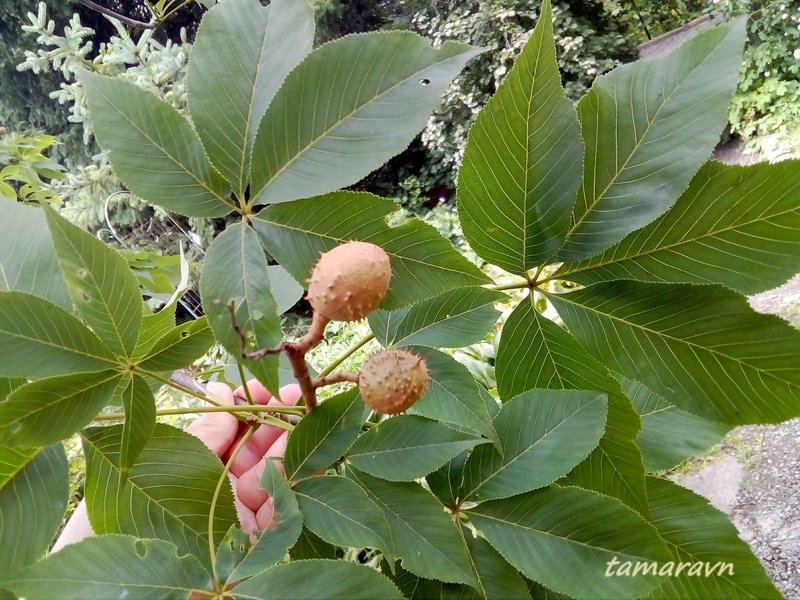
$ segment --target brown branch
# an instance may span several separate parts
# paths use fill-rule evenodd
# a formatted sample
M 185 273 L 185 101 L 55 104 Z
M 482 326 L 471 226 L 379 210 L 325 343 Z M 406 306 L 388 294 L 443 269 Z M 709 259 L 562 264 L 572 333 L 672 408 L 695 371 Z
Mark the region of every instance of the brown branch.
M 330 374 L 316 379 L 313 382 L 314 387 L 317 388 L 338 383 L 347 382 L 358 383 L 359 379 L 359 373 L 347 371 L 343 371 L 334 374 Z
M 95 11 L 118 20 L 126 25 L 148 29 L 155 29 L 159 24 L 153 19 L 149 22 L 139 21 L 118 13 L 112 10 L 102 6 L 90 0 L 75 0 L 75 2 Z

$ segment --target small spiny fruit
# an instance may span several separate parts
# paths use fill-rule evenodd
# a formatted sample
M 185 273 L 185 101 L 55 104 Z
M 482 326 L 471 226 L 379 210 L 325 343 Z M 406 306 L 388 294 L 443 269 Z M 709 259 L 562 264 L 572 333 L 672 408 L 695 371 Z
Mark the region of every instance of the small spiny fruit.
M 390 259 L 384 250 L 378 246 L 367 242 L 349 241 L 322 254 L 312 271 L 308 284 L 307 298 L 314 310 L 330 320 L 343 321 L 354 321 L 362 319 L 378 307 L 388 291 L 391 274 Z
M 429 382 L 427 367 L 424 359 L 406 350 L 382 350 L 369 356 L 364 363 L 360 372 L 358 385 L 364 403 L 375 411 L 386 414 L 397 414 L 406 410 L 422 396 Z

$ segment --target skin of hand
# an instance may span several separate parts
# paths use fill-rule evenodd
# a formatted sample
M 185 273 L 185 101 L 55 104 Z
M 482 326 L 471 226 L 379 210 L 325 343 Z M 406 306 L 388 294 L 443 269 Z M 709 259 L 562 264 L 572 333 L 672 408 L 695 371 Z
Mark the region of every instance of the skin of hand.
M 273 521 L 273 504 L 267 493 L 258 487 L 265 467 L 264 457 L 281 458 L 286 448 L 287 432 L 279 427 L 263 425 L 250 437 L 232 463 L 229 475 L 233 489 L 237 512 L 243 530 L 250 534 L 256 529 L 262 530 L 277 526 Z M 185 430 L 198 438 L 226 463 L 239 440 L 241 422 L 229 413 L 205 413 Z M 94 535 L 83 499 L 50 551 L 54 553 L 68 545 Z M 300 388 L 296 383 L 280 388 L 280 398 L 275 398 L 256 380 L 250 380 L 247 385 L 254 403 L 265 405 L 295 406 L 301 396 Z M 234 396 L 245 397 L 244 390 L 240 387 L 233 391 L 225 383 L 210 382 L 206 388 L 210 398 L 221 404 L 235 405 Z M 283 463 L 275 461 L 276 466 L 283 472 Z
M 256 529 L 262 530 L 274 527 L 273 518 L 274 507 L 271 498 L 259 486 L 265 467 L 265 459 L 280 459 L 285 451 L 288 433 L 281 428 L 269 425 L 261 425 L 250 437 L 235 458 L 231 466 L 229 476 L 233 488 L 237 511 L 242 529 L 249 534 Z M 187 427 L 186 431 L 197 437 L 226 463 L 239 440 L 239 436 L 243 430 L 239 427 L 240 421 L 228 413 L 205 413 L 196 421 Z M 296 383 L 280 388 L 280 398 L 275 398 L 258 380 L 250 380 L 247 385 L 253 402 L 260 405 L 295 406 L 302 395 L 300 388 Z M 207 386 L 207 395 L 220 404 L 235 405 L 234 397 L 245 398 L 242 386 L 233 391 L 225 383 L 210 382 Z M 282 471 L 282 463 L 276 460 L 274 464 Z

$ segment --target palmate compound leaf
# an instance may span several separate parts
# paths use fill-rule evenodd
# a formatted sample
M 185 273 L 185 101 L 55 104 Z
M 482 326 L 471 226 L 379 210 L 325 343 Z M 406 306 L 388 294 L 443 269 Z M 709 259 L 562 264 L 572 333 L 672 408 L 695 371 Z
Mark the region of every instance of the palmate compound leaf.
M 196 559 L 178 552 L 173 544 L 158 539 L 140 539 L 124 535 L 106 535 L 89 538 L 69 546 L 46 559 L 27 568 L 4 582 L 0 579 L 0 586 L 5 586 L 28 600 L 84 600 L 88 598 L 137 598 L 160 599 L 185 598 L 194 590 L 211 590 L 211 582 L 208 574 Z
M 235 357 L 240 357 L 243 350 L 249 351 L 275 347 L 282 341 L 283 335 L 275 301 L 272 296 L 267 258 L 254 230 L 243 221 L 226 228 L 212 243 L 206 255 L 200 282 L 201 299 L 211 328 L 217 340 Z M 278 396 L 278 355 L 270 355 L 258 360 L 242 360 L 243 364 L 274 394 Z M 232 302 L 236 323 L 247 340 L 248 346 L 243 349 L 241 337 L 234 328 L 229 306 Z
M 597 447 L 566 477 L 569 482 L 619 499 L 643 514 L 647 514 L 645 486 L 645 473 L 641 453 L 636 443 L 640 428 L 640 420 L 618 383 L 605 366 L 596 360 L 563 328 L 538 313 L 528 296 L 518 305 L 506 321 L 498 348 L 496 373 L 500 398 L 510 398 L 530 389 L 573 389 L 596 390 L 606 393 L 608 400 L 608 414 L 605 431 Z
M 800 353 L 800 333 L 778 317 L 755 313 L 745 298 L 722 286 L 703 286 L 617 281 L 597 284 L 568 294 L 547 296 L 572 333 L 588 351 L 615 371 L 629 378 L 639 380 L 670 403 L 691 413 L 727 425 L 780 422 L 800 415 L 800 370 L 796 358 Z
M 137 341 L 142 318 L 142 305 L 139 287 L 125 259 L 118 253 L 95 237 L 72 224 L 46 206 L 45 213 L 53 244 L 73 303 L 82 319 L 103 342 L 116 354 L 122 357 L 130 357 Z
M 492 303 L 506 300 L 507 296 L 503 293 L 479 287 L 465 287 L 449 290 L 405 308 L 390 311 L 378 310 L 371 313 L 368 317 L 370 327 L 379 342 L 383 345 L 424 345 L 442 348 L 466 346 L 481 341 L 486 333 L 498 319 L 499 313 Z
M 733 166 L 711 161 L 703 166 L 673 207 L 661 217 L 602 253 L 589 259 L 565 263 L 553 277 L 587 285 L 617 279 L 634 279 L 639 281 L 706 284 L 715 283 L 725 285 L 743 294 L 753 294 L 781 285 L 798 271 L 800 216 L 800 160 L 789 160 L 775 164 L 763 163 L 747 166 Z
M 471 129 L 458 179 L 458 212 L 465 236 L 476 253 L 487 261 L 521 276 L 557 252 L 570 225 L 570 215 L 581 178 L 583 147 L 578 119 L 573 103 L 565 96 L 561 86 L 553 37 L 551 3 L 545 0 L 532 35 L 496 94 L 483 108 Z
M 403 600 L 403 596 L 390 580 L 370 567 L 347 561 L 331 560 L 302 560 L 280 565 L 268 570 L 237 586 L 232 593 L 233 600 L 316 600 L 323 598 L 330 600 Z
M 0 588 L 4 587 L 2 581 L 42 557 L 48 548 L 63 519 L 69 494 L 69 472 L 67 459 L 62 445 L 57 444 L 43 449 L 15 449 L 0 444 L 0 546 L 3 550 L 3 558 L 0 562 Z
M 392 482 L 376 478 L 351 468 L 346 469 L 347 476 L 359 484 L 382 510 L 390 526 L 395 554 L 402 562 L 403 567 L 419 576 L 455 583 L 475 584 L 475 577 L 464 540 L 459 531 L 458 526 L 444 510 L 442 505 L 432 494 L 416 483 L 406 482 Z
M 528 578 L 577 599 L 602 599 L 638 598 L 652 590 L 661 580 L 651 575 L 626 578 L 605 576 L 608 562 L 615 558 L 621 561 L 668 561 L 670 554 L 655 529 L 638 514 L 617 500 L 582 488 L 564 487 L 538 490 L 507 499 L 485 502 L 464 512 L 480 534 L 512 565 Z
M 116 367 L 117 360 L 109 348 L 93 333 L 75 317 L 50 301 L 22 292 L 0 292 L 0 347 L 14 350 L 0 352 L 0 376 L 38 378 L 73 373 L 96 372 Z
M 726 515 L 709 504 L 707 500 L 668 480 L 648 477 L 647 486 L 652 514 L 651 522 L 656 528 L 669 549 L 671 556 L 668 562 L 657 563 L 659 573 L 668 574 L 660 588 L 646 598 L 656 600 L 704 600 L 710 598 L 748 598 L 762 600 L 778 600 L 784 597 L 772 583 L 763 566 L 747 544 L 740 537 L 735 527 Z M 618 572 L 626 566 L 618 563 L 611 572 Z
M 313 475 L 319 471 L 327 468 L 343 456 L 359 435 L 365 416 L 365 408 L 357 389 L 353 388 L 337 395 L 325 401 L 301 420 L 289 436 L 284 457 L 284 467 L 288 479 L 298 479 Z
M 692 177 L 710 155 L 726 122 L 728 104 L 736 86 L 745 36 L 745 19 L 739 18 L 700 33 L 665 57 L 624 65 L 596 79 L 592 88 L 577 105 L 585 145 L 584 174 L 572 215 L 573 223 L 559 255 L 563 260 L 576 260 L 597 254 L 664 213 L 684 190 Z
M 105 77 L 84 71 L 78 76 L 87 96 L 95 134 L 100 147 L 109 152 L 109 158 L 115 171 L 131 192 L 142 199 L 183 215 L 199 217 L 220 217 L 228 214 L 234 209 L 227 197 L 227 185 L 219 174 L 213 169 L 191 124 L 171 106 L 161 101 L 152 93 L 124 80 Z
M 81 373 L 36 380 L 19 387 L 0 403 L 0 439 L 4 439 L 4 444 L 26 447 L 43 446 L 65 439 L 85 426 L 110 402 L 123 375 L 116 371 L 103 371 L 96 373 Z
M 359 437 L 347 452 L 346 456 L 347 462 L 359 470 L 374 476 L 392 481 L 412 481 L 432 472 L 463 451 L 489 441 L 470 434 L 457 431 L 439 422 L 413 415 L 399 415 L 383 421 Z
M 256 0 L 227 0 L 213 7 L 203 18 L 193 45 L 188 70 L 188 105 L 191 116 L 211 162 L 230 183 L 238 198 L 242 198 L 249 181 L 251 154 L 259 123 L 272 99 L 288 73 L 311 51 L 314 37 L 314 21 L 312 8 L 306 1 L 274 0 L 266 8 Z
M 140 454 L 137 462 L 129 469 L 127 479 L 121 478 L 120 459 L 122 425 L 88 429 L 82 434 L 84 454 L 86 458 L 86 503 L 92 527 L 98 534 L 121 533 L 143 538 L 158 538 L 172 542 L 178 549 L 179 555 L 192 554 L 210 571 L 208 540 L 210 505 L 217 483 L 222 476 L 223 464 L 200 440 L 189 434 L 166 425 L 157 424 L 149 442 Z M 226 482 L 221 488 L 216 507 L 213 528 L 215 539 L 220 540 L 237 520 L 231 488 Z
M 424 126 L 443 92 L 468 61 L 483 50 L 449 41 L 436 50 L 425 39 L 409 31 L 385 31 L 345 36 L 317 48 L 290 73 L 270 104 L 259 126 L 253 151 L 251 196 L 253 204 L 270 204 L 325 194 L 355 183 L 405 149 Z
M 345 547 L 380 549 L 386 556 L 392 553 L 392 539 L 389 525 L 382 511 L 367 495 L 365 491 L 351 480 L 337 476 L 320 476 L 306 479 L 296 483 L 294 489 L 303 518 L 305 527 L 327 542 Z
M 723 439 L 731 427 L 698 417 L 674 406 L 648 388 L 640 382 L 617 376 L 624 391 L 641 417 L 642 427 L 635 444 L 640 448 L 645 467 L 648 472 L 674 467 L 687 458 L 703 454 Z
M 395 227 L 389 227 L 385 219 L 400 208 L 394 201 L 361 192 L 336 192 L 327 195 L 270 206 L 261 211 L 253 221 L 253 225 L 265 247 L 297 281 L 306 282 L 321 253 L 349 240 L 370 242 L 383 248 L 390 258 L 392 269 L 390 288 L 380 308 L 390 310 L 414 303 L 450 289 L 488 284 L 488 278 L 476 267 L 455 250 L 434 228 L 418 220 L 414 220 Z
M 464 467 L 463 500 L 478 501 L 505 498 L 546 486 L 567 473 L 596 447 L 604 429 L 607 409 L 606 395 L 599 392 L 567 390 L 530 390 L 506 402 L 494 420 L 503 452 L 490 445 L 479 446 L 473 450 Z
M 68 311 L 72 310 L 72 301 L 68 293 L 61 270 L 55 255 L 43 212 L 40 208 L 17 202 L 3 202 L 3 234 L 0 238 L 0 290 L 16 290 L 30 293 L 49 300 Z

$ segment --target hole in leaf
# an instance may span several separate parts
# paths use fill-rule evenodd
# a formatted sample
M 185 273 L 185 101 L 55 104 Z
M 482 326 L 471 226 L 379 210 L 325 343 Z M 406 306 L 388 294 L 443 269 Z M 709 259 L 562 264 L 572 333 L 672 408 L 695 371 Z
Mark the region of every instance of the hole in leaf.
M 180 333 L 180 337 L 182 338 L 186 338 L 189 336 L 189 332 L 187 331 L 183 331 Z
M 426 78 L 422 78 L 419 80 L 419 84 L 423 86 L 426 86 L 430 84 L 430 79 Z
M 141 540 L 136 540 L 134 547 L 136 553 L 139 558 L 144 559 L 147 553 L 147 547 L 145 543 Z
M 22 424 L 17 421 L 10 424 L 7 429 L 11 435 L 18 433 L 22 428 Z
M 89 273 L 87 269 L 80 269 L 77 274 L 77 276 L 81 279 L 85 279 L 88 277 Z
M 83 291 L 81 293 L 81 298 L 83 302 L 90 302 L 91 298 L 89 294 L 87 292 Z

